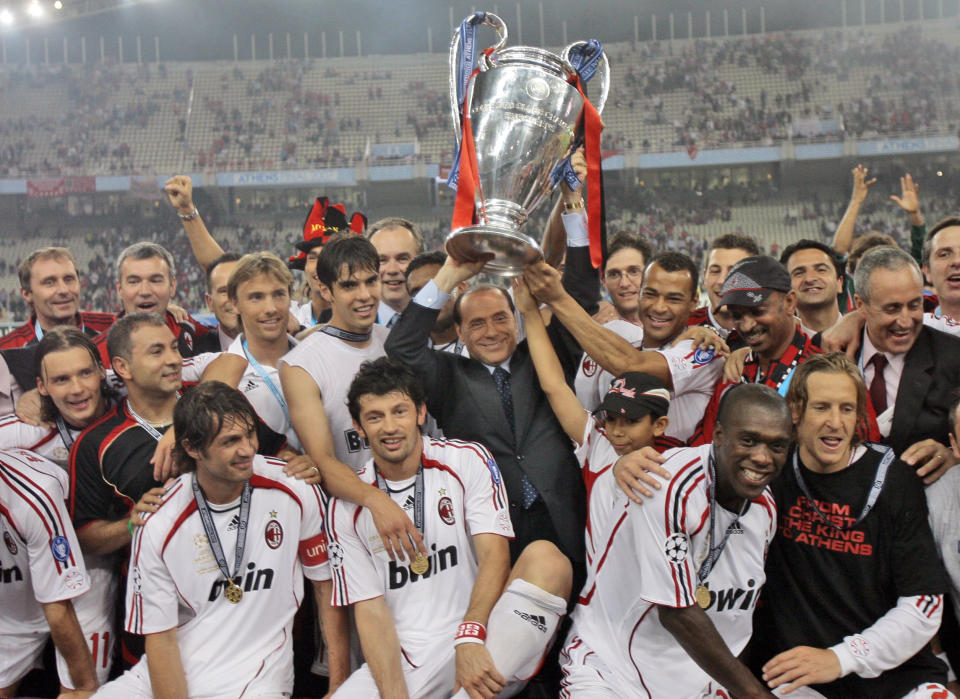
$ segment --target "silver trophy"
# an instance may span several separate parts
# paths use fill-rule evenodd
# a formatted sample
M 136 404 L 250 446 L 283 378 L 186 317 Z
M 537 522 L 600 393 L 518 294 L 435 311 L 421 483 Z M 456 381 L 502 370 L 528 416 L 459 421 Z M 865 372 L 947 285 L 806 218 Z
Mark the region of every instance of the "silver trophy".
M 577 88 L 569 82 L 577 74 L 569 59 L 571 50 L 587 42 L 576 42 L 566 47 L 559 56 L 545 50 L 528 46 L 506 47 L 508 29 L 500 17 L 488 12 L 483 24 L 495 28 L 500 38 L 490 54 L 479 52 L 478 73 L 471 79 L 466 92 L 466 110 L 470 117 L 477 162 L 476 205 L 478 224 L 459 228 L 449 234 L 445 243 L 447 251 L 459 260 L 475 260 L 488 253 L 495 255 L 483 268 L 487 273 L 508 277 L 520 275 L 524 265 L 542 257 L 543 253 L 536 240 L 520 231 L 532 211 L 538 207 L 551 189 L 551 174 L 557 164 L 569 154 L 584 100 Z M 457 92 L 457 67 L 461 46 L 460 33 L 455 31 L 450 50 L 450 89 L 454 126 L 458 145 L 462 139 Z M 603 54 L 599 69 L 601 92 L 596 108 L 601 113 L 609 91 L 610 69 L 607 57 Z

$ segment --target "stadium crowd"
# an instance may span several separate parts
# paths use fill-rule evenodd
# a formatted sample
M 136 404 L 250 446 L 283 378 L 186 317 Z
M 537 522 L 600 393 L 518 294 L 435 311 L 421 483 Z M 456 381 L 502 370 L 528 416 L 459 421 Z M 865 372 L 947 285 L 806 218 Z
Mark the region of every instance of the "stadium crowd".
M 873 177 L 859 165 L 840 222 L 821 239 L 796 241 L 774 257 L 741 232 L 704 240 L 682 234 L 686 216 L 725 218 L 725 205 L 746 194 L 733 185 L 709 195 L 703 208 L 684 208 L 653 186 L 642 193 L 644 217 L 613 219 L 599 270 L 592 267 L 586 203 L 596 193 L 562 184 L 557 204 L 542 220 L 544 259 L 528 264 L 509 285 L 480 282 L 487 260 L 447 257 L 411 222 L 394 216 L 374 222 L 322 197 L 313 202 L 301 235 L 290 248 L 246 226 L 225 251 L 203 223 L 188 176 L 173 176 L 164 189 L 182 230 L 162 242 L 131 227 L 105 232 L 89 265 L 81 271 L 68 247 L 41 247 L 18 263 L 19 297 L 31 309 L 27 321 L 0 339 L 0 615 L 0 696 L 234 696 L 441 697 L 652 696 L 955 697 L 959 649 L 960 573 L 955 542 L 960 490 L 960 219 L 947 216 L 928 226 L 931 209 L 908 173 L 890 203 L 904 219 L 902 240 L 862 227 Z M 176 304 L 201 292 L 218 325 L 205 327 Z M 803 76 L 804 62 L 785 51 L 777 65 L 759 48 L 746 59 Z M 249 84 L 254 93 L 297 78 L 283 71 L 263 73 Z M 810 214 L 841 216 L 832 204 L 815 201 Z

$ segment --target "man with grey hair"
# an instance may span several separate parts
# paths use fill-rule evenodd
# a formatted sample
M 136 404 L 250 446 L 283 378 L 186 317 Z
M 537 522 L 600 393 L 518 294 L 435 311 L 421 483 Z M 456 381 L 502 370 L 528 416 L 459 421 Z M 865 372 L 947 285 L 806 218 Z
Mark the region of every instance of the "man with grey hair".
M 952 391 L 960 384 L 960 339 L 923 325 L 923 289 L 920 269 L 911 256 L 898 248 L 880 247 L 866 253 L 859 262 L 854 275 L 856 308 L 864 321 L 858 363 L 869 391 L 870 398 L 884 442 L 892 447 L 902 460 L 915 467 L 927 483 L 933 482 L 958 461 L 947 445 L 950 432 L 949 412 Z
M 377 322 L 389 328 L 396 322 L 398 316 L 406 307 L 411 299 L 406 287 L 406 270 L 413 258 L 423 251 L 423 240 L 421 231 L 415 223 L 399 217 L 388 217 L 375 222 L 368 228 L 366 236 L 376 249 L 380 260 L 379 271 L 381 282 L 381 298 L 379 304 Z
M 170 252 L 156 243 L 141 241 L 126 248 L 119 254 L 116 265 L 117 276 L 116 287 L 123 309 L 118 318 L 130 313 L 141 312 L 156 313 L 165 319 L 167 325 L 178 341 L 180 354 L 184 357 L 191 357 L 198 353 L 197 339 L 207 334 L 208 328 L 188 315 L 185 320 L 179 321 L 170 311 L 168 307 L 176 289 L 176 270 L 174 261 Z M 107 330 L 94 339 L 105 366 L 109 366 L 109 358 L 106 345 Z

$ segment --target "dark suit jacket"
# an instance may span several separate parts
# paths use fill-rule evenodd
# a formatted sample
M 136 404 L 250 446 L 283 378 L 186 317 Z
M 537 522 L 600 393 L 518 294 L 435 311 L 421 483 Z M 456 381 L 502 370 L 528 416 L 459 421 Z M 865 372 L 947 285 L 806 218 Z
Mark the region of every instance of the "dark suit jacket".
M 494 381 L 488 369 L 479 361 L 427 348 L 427 340 L 439 311 L 428 309 L 411 302 L 392 329 L 385 344 L 387 354 L 417 369 L 425 378 L 428 410 L 448 438 L 479 442 L 489 449 L 500 468 L 511 504 L 511 515 L 514 520 L 524 515 L 520 508 L 521 474 L 525 474 L 540 494 L 548 510 L 557 538 L 551 537 L 561 550 L 575 561 L 584 561 L 585 490 L 571 443 L 558 422 L 541 388 L 525 341 L 520 343 L 510 360 L 509 366 L 515 417 L 516 441 L 507 422 Z M 582 352 L 559 322 L 551 323 L 550 334 L 562 363 L 571 377 Z M 588 310 L 595 306 L 599 291 L 594 272 L 595 298 L 577 298 Z M 568 272 L 571 260 L 568 248 Z
M 954 392 L 960 385 L 960 338 L 924 326 L 913 346 L 907 354 L 898 389 L 890 436 L 884 440 L 899 455 L 912 444 L 930 438 L 949 446 L 949 435 L 951 431 L 948 415 Z

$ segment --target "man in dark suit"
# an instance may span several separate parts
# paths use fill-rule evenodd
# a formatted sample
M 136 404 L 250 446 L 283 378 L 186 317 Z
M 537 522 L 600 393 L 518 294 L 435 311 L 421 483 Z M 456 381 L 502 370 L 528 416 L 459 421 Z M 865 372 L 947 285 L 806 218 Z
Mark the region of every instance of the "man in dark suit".
M 428 409 L 447 438 L 482 442 L 492 453 L 506 485 L 516 537 L 510 546 L 513 559 L 532 541 L 543 538 L 556 544 L 582 573 L 584 556 L 585 497 L 584 488 L 570 442 L 559 425 L 537 380 L 526 342 L 518 342 L 519 331 L 511 297 L 505 290 L 488 285 L 473 286 L 457 299 L 453 317 L 461 340 L 469 352 L 469 358 L 428 349 L 428 337 L 439 311 L 458 284 L 476 274 L 483 264 L 459 263 L 450 256 L 434 278 L 416 295 L 392 330 L 385 344 L 387 354 L 417 369 L 425 377 Z M 588 247 L 567 247 L 565 280 L 571 288 L 584 278 L 592 281 L 570 291 L 590 312 L 594 311 L 600 294 L 595 275 L 590 272 Z M 570 381 L 582 350 L 557 322 L 550 334 Z
M 922 277 L 916 262 L 899 248 L 881 247 L 867 252 L 857 265 L 854 279 L 856 307 L 864 321 L 858 364 L 866 382 L 884 443 L 892 446 L 901 459 L 918 469 L 929 484 L 957 462 L 948 445 L 950 432 L 949 411 L 952 393 L 960 384 L 960 339 L 923 325 Z

